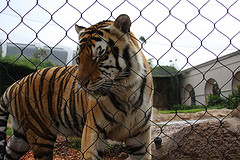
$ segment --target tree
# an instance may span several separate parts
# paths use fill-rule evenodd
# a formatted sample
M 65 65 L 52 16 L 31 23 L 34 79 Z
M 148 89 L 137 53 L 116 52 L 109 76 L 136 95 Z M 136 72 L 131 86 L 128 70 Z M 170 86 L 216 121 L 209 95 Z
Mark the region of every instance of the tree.
M 153 58 L 150 58 L 146 61 L 148 61 L 151 71 L 155 66 L 153 62 Z
M 38 50 L 33 53 L 33 57 L 36 59 L 41 60 L 45 59 L 47 57 L 47 53 L 45 49 L 43 48 L 39 48 Z
M 144 36 L 140 36 L 139 40 L 144 44 L 148 43 L 147 42 Z

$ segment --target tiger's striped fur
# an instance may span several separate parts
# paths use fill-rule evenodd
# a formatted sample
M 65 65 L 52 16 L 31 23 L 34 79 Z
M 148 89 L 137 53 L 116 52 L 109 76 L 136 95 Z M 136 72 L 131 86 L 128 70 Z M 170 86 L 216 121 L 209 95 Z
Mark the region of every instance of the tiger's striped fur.
M 37 71 L 16 82 L 6 90 L 1 98 L 0 105 L 0 159 L 18 159 L 32 148 L 35 159 L 52 159 L 54 146 L 57 136 L 73 136 L 82 138 L 81 151 L 83 156 L 78 159 L 102 159 L 107 139 L 124 142 L 131 159 L 143 159 L 147 160 L 151 159 L 150 142 L 150 124 L 153 88 L 152 80 L 149 65 L 139 47 L 136 39 L 130 31 L 131 21 L 127 15 L 120 15 L 114 22 L 106 21 L 101 22 L 88 28 L 80 27 L 76 25 L 76 30 L 79 35 L 79 42 L 76 60 L 78 65 L 63 67 L 48 68 Z M 6 130 L 8 115 L 12 114 L 12 124 L 13 134 L 7 146 L 6 145 Z

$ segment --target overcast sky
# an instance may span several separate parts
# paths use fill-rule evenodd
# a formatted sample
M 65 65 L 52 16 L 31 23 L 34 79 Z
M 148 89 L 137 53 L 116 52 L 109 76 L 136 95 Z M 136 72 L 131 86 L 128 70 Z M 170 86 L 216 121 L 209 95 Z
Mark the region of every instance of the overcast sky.
M 15 43 L 40 43 L 51 47 L 58 46 L 68 47 L 75 50 L 77 38 L 74 28 L 75 23 L 87 27 L 100 21 L 108 19 L 112 20 L 122 13 L 128 14 L 133 22 L 131 30 L 137 37 L 143 36 L 147 39 L 147 43 L 142 47 L 147 58 L 154 58 L 154 63 L 162 65 L 173 65 L 179 69 L 184 68 L 187 62 L 192 65 L 196 65 L 212 59 L 235 51 L 240 48 L 240 8 L 240 3 L 236 0 L 223 0 L 219 1 L 213 0 L 162 0 L 159 2 L 155 0 L 131 0 L 127 1 L 121 0 L 68 0 L 68 4 L 65 0 L 38 0 L 38 4 L 33 0 L 11 0 L 9 1 L 1 0 L 0 7 L 0 40 L 3 41 L 7 39 Z

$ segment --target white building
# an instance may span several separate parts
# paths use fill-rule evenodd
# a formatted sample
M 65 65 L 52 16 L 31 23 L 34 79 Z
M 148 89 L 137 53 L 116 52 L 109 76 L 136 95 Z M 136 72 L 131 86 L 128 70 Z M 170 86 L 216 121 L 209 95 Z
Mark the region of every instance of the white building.
M 239 51 L 223 56 L 199 65 L 188 69 L 181 72 L 180 84 L 181 88 L 180 90 L 181 100 L 181 104 L 191 105 L 195 100 L 197 105 L 206 105 L 206 100 L 212 91 L 213 85 L 215 83 L 217 83 L 219 88 L 221 91 L 221 96 L 226 97 L 233 91 L 237 89 L 236 85 L 240 85 L 240 51 Z

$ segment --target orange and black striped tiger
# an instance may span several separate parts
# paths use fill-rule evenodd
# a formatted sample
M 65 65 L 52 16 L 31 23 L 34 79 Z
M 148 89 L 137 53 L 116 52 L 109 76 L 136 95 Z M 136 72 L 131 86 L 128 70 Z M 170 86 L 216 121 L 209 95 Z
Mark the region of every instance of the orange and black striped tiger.
M 18 159 L 31 149 L 35 159 L 53 159 L 53 152 L 54 146 L 57 136 L 64 136 L 68 137 L 73 136 L 81 138 L 81 148 L 82 156 L 78 159 L 102 159 L 104 150 L 108 139 L 116 141 L 123 142 L 131 159 L 142 159 L 147 160 L 151 159 L 150 143 L 150 125 L 153 89 L 152 78 L 150 71 L 149 65 L 139 47 L 136 39 L 130 31 L 131 21 L 127 15 L 120 15 L 114 22 L 108 21 L 101 22 L 87 28 L 75 26 L 79 36 L 79 42 L 77 50 L 76 65 L 65 67 L 60 67 L 48 68 L 37 71 L 16 82 L 7 89 L 1 98 L 0 105 L 0 159 Z M 12 124 L 13 134 L 10 138 L 10 142 L 7 145 L 6 138 L 7 119 L 9 114 L 12 115 Z

